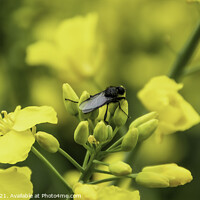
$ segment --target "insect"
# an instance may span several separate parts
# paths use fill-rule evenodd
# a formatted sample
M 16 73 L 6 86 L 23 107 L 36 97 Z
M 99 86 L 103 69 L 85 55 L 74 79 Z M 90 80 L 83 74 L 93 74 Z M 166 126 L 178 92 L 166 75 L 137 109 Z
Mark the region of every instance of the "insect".
M 108 108 L 109 103 L 112 103 L 119 102 L 119 108 L 127 115 L 121 108 L 120 105 L 120 100 L 125 99 L 127 99 L 123 96 L 119 96 L 125 94 L 125 88 L 121 87 L 122 86 L 117 87 L 113 86 L 110 86 L 103 91 L 92 96 L 86 100 L 82 102 L 79 106 L 79 109 L 85 114 L 93 111 L 94 110 L 99 108 L 105 105 L 107 105 L 106 110 L 104 117 L 104 121 L 106 121 L 107 114 Z

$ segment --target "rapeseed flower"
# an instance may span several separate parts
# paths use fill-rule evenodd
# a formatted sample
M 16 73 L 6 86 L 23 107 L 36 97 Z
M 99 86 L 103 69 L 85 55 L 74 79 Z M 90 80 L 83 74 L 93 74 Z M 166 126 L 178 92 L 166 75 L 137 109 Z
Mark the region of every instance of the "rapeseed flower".
M 73 18 L 64 20 L 60 23 L 56 29 L 51 40 L 40 40 L 35 43 L 31 44 L 27 49 L 27 55 L 26 60 L 29 65 L 39 65 L 43 64 L 56 69 L 60 71 L 61 75 L 65 74 L 65 76 L 72 80 L 80 81 L 81 78 L 89 78 L 93 76 L 99 68 L 102 57 L 102 45 L 97 39 L 96 35 L 96 31 L 98 20 L 98 15 L 95 13 L 90 13 L 85 16 L 77 16 Z
M 27 157 L 32 145 L 36 141 L 31 129 L 36 125 L 42 123 L 47 123 L 45 122 L 56 124 L 57 122 L 57 115 L 55 111 L 52 107 L 46 106 L 31 106 L 21 109 L 21 106 L 17 106 L 14 112 L 8 113 L 6 111 L 2 111 L 2 115 L 0 115 L 0 163 L 5 163 L 14 164 L 17 162 L 24 161 Z
M 136 182 L 147 187 L 177 187 L 175 186 L 183 185 L 192 181 L 193 178 L 189 170 L 185 169 L 186 168 L 181 167 L 174 163 L 170 163 L 172 164 L 168 164 L 158 165 L 145 167 L 141 170 L 143 171 L 139 173 L 136 178 Z
M 199 115 L 194 109 L 178 92 L 183 86 L 183 84 L 177 83 L 172 79 L 171 79 L 166 76 L 159 76 L 151 79 L 138 94 L 139 98 L 145 107 L 150 111 L 156 111 L 159 116 L 159 124 L 157 132 L 162 135 L 165 134 L 169 134 L 173 133 L 177 131 L 182 131 L 186 130 L 199 123 L 200 119 Z

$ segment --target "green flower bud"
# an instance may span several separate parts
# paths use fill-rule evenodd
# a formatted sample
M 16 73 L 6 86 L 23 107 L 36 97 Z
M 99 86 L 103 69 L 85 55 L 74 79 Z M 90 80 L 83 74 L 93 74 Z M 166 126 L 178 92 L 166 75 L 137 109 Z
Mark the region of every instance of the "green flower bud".
M 106 141 L 108 138 L 108 129 L 104 122 L 103 121 L 99 121 L 101 122 L 98 122 L 94 129 L 94 133 L 93 134 L 97 141 L 102 142 Z
M 154 132 L 156 129 L 158 125 L 158 121 L 157 119 L 153 119 L 151 120 L 150 120 L 142 124 L 138 127 L 139 136 L 138 141 L 140 141 L 140 142 L 145 140 L 151 136 Z
M 68 112 L 72 115 L 77 115 L 79 111 L 78 107 L 78 103 L 75 103 L 79 101 L 79 99 L 75 92 L 68 83 L 64 83 L 66 84 L 63 84 L 63 98 L 65 107 Z
M 60 145 L 57 139 L 52 135 L 45 132 L 42 132 L 40 131 L 36 133 L 35 136 L 36 140 L 42 148 L 51 153 L 53 153 L 57 152 L 60 146 Z
M 90 99 L 90 95 L 87 91 L 83 91 L 81 95 L 80 100 L 78 106 L 84 101 L 88 99 L 89 97 Z M 88 119 L 91 114 L 91 113 L 84 114 L 83 112 L 79 112 L 79 116 L 81 120 L 83 120 Z
M 153 188 L 162 188 L 169 187 L 169 182 L 168 178 L 167 178 L 164 176 L 163 175 L 152 172 L 140 172 L 137 176 L 135 180 L 136 180 L 137 183 L 146 187 Z
M 111 115 L 113 115 L 118 105 L 117 103 L 110 103 L 109 106 L 109 111 Z
M 105 126 L 107 127 L 108 135 L 108 137 L 109 139 L 113 137 L 113 130 L 111 126 L 109 125 Z
M 129 130 L 124 137 L 122 141 L 121 148 L 122 151 L 130 151 L 134 149 L 137 143 L 138 139 L 138 132 L 137 128 L 130 128 Z
M 94 120 L 98 117 L 99 113 L 99 109 L 95 109 L 95 110 L 91 112 L 90 119 L 93 120 Z
M 78 125 L 76 129 L 75 128 L 74 137 L 75 142 L 81 145 L 87 144 L 86 143 L 88 139 L 89 133 L 89 126 L 88 121 L 81 121 Z
M 131 123 L 129 127 L 131 128 L 134 127 L 136 128 L 142 124 L 152 119 L 156 119 L 158 116 L 157 112 L 151 112 L 149 113 L 148 113 L 138 118 Z
M 124 125 L 126 123 L 128 116 L 128 104 L 127 100 L 122 100 L 120 104 L 120 107 L 118 106 L 114 114 L 113 119 L 115 125 L 119 127 Z
M 119 161 L 114 163 L 113 163 L 108 166 L 110 167 L 108 167 L 110 172 L 114 175 L 119 176 L 127 175 L 132 173 L 132 168 L 128 164 L 121 161 Z
M 99 108 L 99 114 L 97 118 L 97 122 L 98 121 L 104 120 L 104 118 L 106 113 L 107 105 L 104 106 Z M 108 122 L 110 118 L 110 113 L 108 109 L 106 119 L 105 120 Z

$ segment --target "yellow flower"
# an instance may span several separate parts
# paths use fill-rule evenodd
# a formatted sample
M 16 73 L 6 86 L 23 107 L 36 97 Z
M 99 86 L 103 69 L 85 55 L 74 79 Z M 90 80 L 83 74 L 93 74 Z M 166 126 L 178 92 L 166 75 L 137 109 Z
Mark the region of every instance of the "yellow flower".
M 21 161 L 25 160 L 27 157 L 32 145 L 35 141 L 34 136 L 30 128 L 34 127 L 37 124 L 49 122 L 47 123 L 53 123 L 53 124 L 57 123 L 57 118 L 56 113 L 52 107 L 46 106 L 36 107 L 38 106 L 33 106 L 27 107 L 23 109 L 19 106 L 17 106 L 14 112 L 7 114 L 7 111 L 2 111 L 3 118 L 0 114 L 0 163 L 7 163 L 14 164 Z
M 14 167 L 16 166 L 5 169 L 0 169 L 0 194 L 4 196 L 1 197 L 4 199 L 16 199 L 20 200 L 23 199 L 27 200 L 30 199 L 33 192 L 33 187 L 31 181 L 30 182 L 31 170 L 27 167 Z
M 98 20 L 98 17 L 96 13 L 91 13 L 85 16 L 77 16 L 73 18 L 64 20 L 60 23 L 55 32 L 54 37 L 50 40 L 41 40 L 35 43 L 30 45 L 27 49 L 27 55 L 26 60 L 28 64 L 33 65 L 43 64 L 57 69 L 64 73 L 68 78 L 73 79 L 78 79 L 80 82 L 80 78 L 89 77 L 93 76 L 99 67 L 102 56 L 102 43 L 97 42 L 96 33 L 96 28 Z
M 183 86 L 182 84 L 178 84 L 173 80 L 165 76 L 159 76 L 151 79 L 145 86 L 140 92 L 139 90 L 138 96 L 141 101 L 144 105 L 149 111 L 156 111 L 159 115 L 159 124 L 157 132 L 160 134 L 169 134 L 173 133 L 177 131 L 182 131 L 186 130 L 195 125 L 199 123 L 200 119 L 199 115 L 188 102 L 184 100 L 184 99 L 178 92 Z
M 193 178 L 189 170 L 186 169 L 177 165 L 177 164 L 172 163 L 170 164 L 166 164 L 153 166 L 145 167 L 142 169 L 142 173 L 141 171 L 136 178 L 136 182 L 142 185 L 149 187 L 175 187 L 181 185 L 183 185 L 192 181 Z
M 97 185 L 93 185 L 77 183 L 74 187 L 74 191 L 75 195 L 81 194 L 81 198 L 76 198 L 74 199 L 89 200 L 119 200 L 123 199 L 136 200 L 140 200 L 140 198 L 139 191 L 130 191 L 114 186 L 108 186 L 102 187 Z
M 132 173 L 132 168 L 127 163 L 120 161 L 116 161 L 118 162 L 115 162 L 109 165 L 109 171 L 113 174 L 117 176 L 120 176 L 127 175 Z

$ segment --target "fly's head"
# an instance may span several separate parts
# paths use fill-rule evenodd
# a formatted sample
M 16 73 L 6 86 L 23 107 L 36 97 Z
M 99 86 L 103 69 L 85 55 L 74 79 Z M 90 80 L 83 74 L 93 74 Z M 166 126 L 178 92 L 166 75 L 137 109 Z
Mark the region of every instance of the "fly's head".
M 125 93 L 125 88 L 120 86 L 121 87 L 117 87 L 118 93 L 120 95 L 124 95 Z

